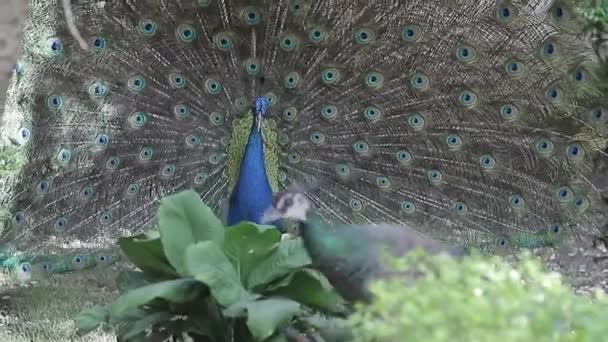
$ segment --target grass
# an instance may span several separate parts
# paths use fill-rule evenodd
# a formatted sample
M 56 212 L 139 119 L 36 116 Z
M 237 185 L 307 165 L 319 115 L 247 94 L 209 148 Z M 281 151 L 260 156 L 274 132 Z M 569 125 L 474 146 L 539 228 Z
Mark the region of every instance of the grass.
M 84 307 L 107 303 L 118 295 L 114 282 L 115 272 L 112 268 L 81 272 L 73 275 L 56 276 L 33 286 L 26 286 L 15 282 L 7 274 L 0 274 L 0 341 L 7 342 L 56 341 L 92 341 L 96 342 L 115 341 L 114 335 L 101 332 L 81 338 L 77 337 L 72 319 Z

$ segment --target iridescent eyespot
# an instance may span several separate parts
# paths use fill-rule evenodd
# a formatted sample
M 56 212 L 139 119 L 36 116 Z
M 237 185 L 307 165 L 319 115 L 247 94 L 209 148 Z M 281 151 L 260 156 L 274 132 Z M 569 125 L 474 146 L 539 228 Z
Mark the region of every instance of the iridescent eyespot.
M 460 62 L 465 63 L 469 63 L 475 60 L 477 55 L 476 50 L 472 47 L 468 45 L 459 45 L 456 49 L 456 57 Z
M 88 88 L 88 92 L 89 94 L 92 98 L 97 99 L 102 98 L 106 96 L 108 92 L 107 88 L 102 82 L 96 81 L 90 84 Z
M 513 77 L 519 77 L 525 73 L 525 66 L 522 61 L 516 60 L 509 60 L 505 65 L 505 70 L 507 74 Z
M 408 117 L 408 124 L 415 130 L 419 130 L 425 127 L 425 121 L 424 119 L 421 115 L 417 114 L 413 114 Z
M 138 193 L 140 189 L 140 185 L 136 183 L 131 183 L 133 184 L 128 185 L 127 190 L 127 195 L 132 196 Z
M 376 35 L 375 31 L 369 28 L 359 28 L 355 33 L 354 37 L 356 44 L 363 45 L 368 45 L 374 40 Z
M 85 186 L 80 190 L 79 195 L 80 199 L 85 200 L 85 201 L 90 199 L 92 196 L 94 192 L 91 186 Z
M 212 78 L 205 80 L 205 88 L 208 93 L 212 95 L 216 95 L 220 93 L 222 89 L 222 87 L 221 83 L 217 80 L 213 78 Z
M 50 188 L 50 182 L 47 180 L 41 180 L 36 186 L 36 191 L 39 195 L 43 195 L 47 193 L 49 193 L 48 192 Z
M 141 92 L 145 87 L 145 83 L 146 85 L 145 79 L 141 76 L 132 76 L 128 81 L 128 87 L 130 91 L 136 93 Z
M 105 38 L 100 36 L 95 36 L 90 39 L 89 43 L 91 50 L 95 52 L 99 52 L 103 51 L 106 47 L 107 42 Z
M 146 36 L 150 37 L 154 35 L 156 33 L 158 25 L 154 21 L 149 19 L 144 19 L 146 20 L 141 21 L 138 26 L 140 32 Z
M 416 90 L 423 91 L 428 89 L 430 85 L 430 81 L 429 77 L 422 73 L 415 73 L 412 77 L 410 81 L 411 86 Z
M 519 108 L 511 104 L 503 104 L 505 105 L 501 106 L 500 113 L 501 117 L 508 121 L 511 121 L 515 119 L 519 116 Z
M 318 131 L 313 131 L 310 135 L 310 139 L 313 143 L 318 145 L 323 143 L 325 140 L 325 136 L 322 132 Z
M 72 266 L 78 269 L 83 268 L 85 265 L 85 260 L 86 262 L 85 256 L 78 254 L 80 255 L 75 255 L 72 259 Z M 111 222 L 111 217 L 110 220 Z M 102 223 L 103 225 L 103 222 Z
M 566 156 L 570 162 L 576 162 L 580 161 L 584 158 L 585 152 L 582 146 L 578 143 L 571 143 L 573 144 L 569 144 L 566 148 Z
M 56 158 L 59 163 L 64 165 L 68 163 L 71 160 L 72 154 L 70 150 L 65 148 L 62 148 L 57 154 Z
M 106 134 L 99 134 L 95 137 L 94 144 L 95 142 L 95 147 L 99 149 L 105 148 L 108 144 L 110 139 L 109 138 Z
M 105 211 L 100 215 L 99 220 L 102 225 L 107 225 L 112 222 L 113 217 L 112 213 L 109 211 Z
M 224 115 L 218 112 L 212 112 L 210 115 L 210 120 L 213 125 L 217 126 L 221 126 L 224 122 Z
M 389 177 L 381 176 L 376 178 L 376 185 L 381 188 L 384 189 L 389 188 L 391 184 Z
M 427 177 L 428 179 L 431 184 L 436 185 L 440 184 L 442 181 L 443 177 L 442 173 L 438 170 L 434 169 L 427 171 Z
M 130 116 L 129 121 L 130 125 L 134 128 L 139 128 L 143 126 L 147 121 L 147 117 L 146 113 L 142 112 L 135 112 Z
M 335 168 L 336 173 L 339 177 L 344 178 L 348 177 L 351 173 L 351 168 L 349 165 L 340 163 L 342 164 L 337 164 Z
M 478 99 L 476 94 L 472 91 L 468 90 L 465 90 L 460 93 L 458 98 L 461 105 L 467 108 L 470 108 L 476 105 Z
M 304 0 L 293 0 L 290 5 L 289 7 L 289 11 L 296 16 L 301 16 L 307 13 L 310 7 L 310 5 L 308 1 Z
M 293 164 L 299 163 L 301 161 L 301 157 L 299 153 L 295 152 L 292 152 L 288 154 L 288 161 Z
M 542 44 L 540 48 L 540 52 L 542 57 L 549 59 L 556 57 L 558 54 L 558 50 L 559 46 L 557 44 L 553 39 L 549 39 Z
M 415 25 L 406 25 L 402 28 L 401 35 L 402 39 L 406 42 L 409 43 L 413 43 L 418 41 L 422 35 L 419 27 Z
M 586 70 L 582 68 L 577 68 L 571 73 L 570 77 L 572 82 L 573 82 L 580 85 L 581 84 L 588 80 L 588 74 Z
M 494 157 L 492 155 L 488 154 L 483 154 L 479 159 L 479 163 L 482 169 L 487 171 L 492 170 L 494 169 L 496 165 L 496 161 Z
M 262 69 L 261 64 L 258 59 L 254 58 L 247 58 L 243 63 L 243 67 L 247 74 L 251 76 L 256 76 L 260 73 Z
M 404 149 L 405 150 L 401 150 L 397 151 L 396 155 L 395 155 L 397 159 L 400 163 L 406 164 L 410 162 L 412 160 L 412 156 L 410 152 Z
M 554 224 L 550 224 L 548 228 L 548 232 L 551 234 L 557 234 L 561 233 L 562 229 L 562 225 L 558 223 L 552 223 Z
M 208 177 L 209 176 L 205 173 L 197 173 L 194 178 L 194 182 L 196 185 L 200 185 L 203 184 Z
M 517 194 L 514 194 L 508 197 L 508 203 L 511 208 L 517 210 L 523 209 L 525 205 L 525 201 L 522 196 L 521 196 Z
M 284 86 L 288 89 L 295 89 L 300 83 L 301 77 L 299 73 L 295 72 L 291 72 L 285 76 L 284 81 Z
M 259 24 L 261 20 L 261 15 L 259 11 L 256 7 L 252 6 L 247 6 L 242 10 L 241 14 L 241 18 L 246 25 L 253 26 Z
M 329 104 L 327 104 L 323 106 L 321 110 L 322 117 L 325 119 L 331 119 L 335 118 L 338 114 L 338 110 L 336 106 Z
M 213 36 L 213 40 L 216 47 L 221 50 L 225 51 L 229 50 L 232 46 L 232 42 L 233 42 L 232 38 L 230 34 L 226 32 L 222 32 Z
M 356 211 L 360 211 L 362 208 L 362 204 L 360 200 L 356 199 L 351 199 L 349 202 L 349 206 L 352 210 Z
M 197 0 L 197 5 L 200 7 L 207 7 L 211 4 L 211 0 Z
M 453 150 L 457 150 L 461 148 L 463 144 L 463 140 L 462 139 L 458 134 L 454 133 L 447 135 L 446 142 L 447 144 L 449 149 Z
M 20 225 L 25 222 L 26 217 L 24 213 L 20 211 L 19 211 L 15 213 L 12 218 L 12 222 L 17 225 Z
M 404 213 L 409 214 L 411 214 L 415 212 L 416 211 L 416 207 L 414 203 L 410 201 L 403 201 L 401 204 L 401 209 Z
M 29 129 L 25 127 L 23 127 L 18 130 L 17 135 L 18 139 L 21 144 L 25 143 L 30 139 L 31 135 L 31 133 Z
M 562 186 L 556 191 L 556 195 L 557 199 L 560 203 L 569 203 L 573 200 L 574 194 L 574 193 L 571 188 L 570 188 L 566 186 Z
M 463 215 L 467 213 L 468 212 L 468 208 L 466 204 L 464 202 L 460 201 L 456 201 L 452 204 L 451 208 L 454 212 L 460 215 Z
M 179 89 L 184 88 L 187 82 L 186 79 L 182 74 L 176 73 L 171 73 L 168 78 L 169 80 L 170 85 L 175 89 Z
M 516 18 L 518 14 L 518 12 L 516 8 L 508 3 L 505 3 L 501 4 L 497 7 L 496 16 L 499 22 L 506 23 L 510 22 Z
M 219 154 L 215 153 L 211 153 L 208 158 L 208 160 L 210 163 L 215 165 L 219 163 L 221 159 L 221 156 Z
M 558 102 L 562 97 L 563 93 L 561 89 L 558 87 L 554 86 L 550 86 L 547 90 L 546 92 L 546 96 L 549 102 L 554 103 Z
M 63 101 L 61 97 L 57 95 L 52 95 L 48 97 L 47 101 L 49 108 L 54 109 L 58 109 L 62 107 Z
M 151 159 L 153 155 L 153 150 L 149 147 L 143 147 L 139 153 L 138 158 L 143 161 L 146 161 Z
M 319 44 L 325 41 L 327 37 L 327 32 L 324 28 L 320 27 L 312 27 L 309 31 L 309 37 L 310 41 L 314 44 Z
M 174 175 L 176 170 L 174 165 L 170 164 L 167 164 L 163 166 L 161 170 L 161 176 L 166 178 L 171 177 Z
M 366 154 L 370 151 L 370 147 L 368 143 L 364 140 L 361 139 L 361 140 L 356 141 L 353 145 L 355 152 L 360 155 Z
M 366 119 L 373 122 L 381 118 L 381 117 L 383 113 L 382 111 L 379 107 L 371 105 L 373 106 L 368 106 L 364 111 L 363 113 L 365 118 Z
M 56 37 L 51 37 L 53 38 L 49 38 L 46 42 L 46 46 L 48 49 L 49 54 L 52 56 L 58 56 L 62 54 L 64 50 L 64 46 L 62 40 Z
M 272 106 L 271 107 L 277 104 L 278 100 L 278 99 L 277 95 L 271 92 L 270 92 L 265 95 L 265 98 L 266 96 L 268 102 L 268 106 Z
M 106 165 L 106 168 L 110 170 L 114 170 L 118 168 L 120 164 L 120 159 L 117 157 L 111 156 L 113 157 L 108 158 L 105 165 Z
M 322 71 L 322 82 L 326 85 L 333 85 L 337 83 L 340 78 L 340 72 L 337 68 L 331 67 L 327 68 Z
M 384 76 L 380 73 L 374 71 L 367 74 L 365 80 L 365 84 L 368 88 L 373 89 L 377 89 L 381 87 L 384 81 Z
M 540 155 L 545 156 L 549 155 L 553 152 L 554 148 L 554 143 L 550 140 L 545 138 L 541 138 L 536 142 L 535 147 L 536 150 Z
M 288 33 L 284 35 L 279 39 L 281 49 L 285 51 L 289 51 L 290 52 L 296 50 L 299 46 L 299 38 L 293 34 L 289 33 Z
M 582 195 L 576 194 L 578 195 L 575 195 L 572 202 L 572 206 L 578 213 L 582 213 L 588 209 L 590 203 L 589 202 L 588 198 Z
M 182 24 L 177 27 L 176 33 L 177 37 L 183 42 L 189 43 L 193 41 L 196 37 L 196 32 L 195 28 L 191 25 L 187 24 Z
M 293 121 L 296 117 L 298 112 L 296 108 L 294 107 L 288 107 L 283 110 L 282 116 L 284 120 L 289 122 Z
M 180 119 L 184 119 L 188 117 L 190 113 L 190 107 L 184 104 L 178 104 L 173 107 L 173 111 L 176 117 Z
M 57 219 L 56 219 L 53 225 L 53 228 L 57 231 L 62 231 L 66 228 L 67 224 L 67 220 L 65 218 L 61 217 Z
M 603 108 L 598 107 L 589 111 L 589 119 L 596 124 L 604 123 L 607 121 L 608 117 L 606 114 L 606 110 Z
M 191 147 L 193 147 L 199 145 L 201 141 L 199 137 L 198 136 L 194 134 L 191 134 L 186 137 L 186 144 Z

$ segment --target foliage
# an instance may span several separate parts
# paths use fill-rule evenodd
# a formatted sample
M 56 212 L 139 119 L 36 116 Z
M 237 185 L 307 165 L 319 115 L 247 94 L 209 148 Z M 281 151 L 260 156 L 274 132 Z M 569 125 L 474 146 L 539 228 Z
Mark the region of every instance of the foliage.
M 608 0 L 586 0 L 583 5 L 579 5 L 578 11 L 577 11 L 584 21 L 588 28 L 594 28 L 602 32 L 608 32 Z
M 355 341 L 425 341 L 429 342 L 488 341 L 603 341 L 608 335 L 608 326 L 604 323 L 608 318 L 608 298 L 598 293 L 595 298 L 574 295 L 569 287 L 564 285 L 557 274 L 544 272 L 540 264 L 528 255 L 523 255 L 514 267 L 501 259 L 476 256 L 467 256 L 463 262 L 443 256 L 426 257 L 422 254 L 413 253 L 402 260 L 394 260 L 397 269 L 402 271 L 416 269 L 420 274 L 415 283 L 407 284 L 397 280 L 387 280 L 372 284 L 372 290 L 377 299 L 370 306 L 362 307 L 349 319 L 354 328 Z
M 323 276 L 309 267 L 310 260 L 300 240 L 283 240 L 275 228 L 247 223 L 225 228 L 211 210 L 202 203 L 197 193 L 189 190 L 164 198 L 158 211 L 159 236 L 142 235 L 118 240 L 122 251 L 141 272 L 123 272 L 116 281 L 123 294 L 104 308 L 100 306 L 83 310 L 75 321 L 80 334 L 86 334 L 102 326 L 116 328 L 119 341 L 140 341 L 151 336 L 162 338 L 187 334 L 196 341 L 282 341 L 289 334 L 315 329 L 333 336 L 342 334 L 343 325 L 330 315 L 344 312 L 343 302 Z

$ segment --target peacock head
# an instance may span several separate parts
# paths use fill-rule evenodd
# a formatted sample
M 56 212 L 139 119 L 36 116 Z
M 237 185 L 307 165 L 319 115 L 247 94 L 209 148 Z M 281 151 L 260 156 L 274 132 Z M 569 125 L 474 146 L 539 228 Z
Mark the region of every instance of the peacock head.
M 281 218 L 288 219 L 294 219 L 300 221 L 306 221 L 308 212 L 313 208 L 312 202 L 305 193 L 305 189 L 297 185 L 292 185 L 285 191 L 278 193 L 274 196 L 272 206 L 265 210 L 262 216 L 261 221 L 262 224 L 274 221 Z
M 268 112 L 269 102 L 267 97 L 256 97 L 253 104 L 252 109 L 252 114 L 253 114 L 255 118 L 258 131 L 258 133 L 261 129 L 262 120 L 265 118 Z

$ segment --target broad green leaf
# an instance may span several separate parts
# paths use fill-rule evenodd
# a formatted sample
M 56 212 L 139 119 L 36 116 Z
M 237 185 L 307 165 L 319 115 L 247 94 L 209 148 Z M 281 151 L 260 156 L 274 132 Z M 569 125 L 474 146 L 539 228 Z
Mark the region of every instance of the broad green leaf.
M 119 332 L 119 338 L 129 341 L 147 331 L 147 329 L 151 328 L 156 325 L 163 322 L 169 321 L 174 315 L 168 312 L 155 312 L 147 315 L 143 318 L 125 325 Z
M 326 341 L 345 342 L 353 340 L 353 336 L 349 322 L 343 319 L 324 316 L 317 314 L 312 316 L 300 318 L 303 321 L 309 326 L 315 329 Z
M 185 265 L 185 252 L 188 246 L 200 241 L 213 241 L 218 244 L 222 243 L 224 239 L 224 227 L 221 222 L 214 214 L 208 206 L 204 205 L 199 196 L 194 190 L 188 190 L 162 198 L 158 213 L 159 230 L 161 235 L 161 239 L 165 254 L 172 266 L 182 275 L 187 273 Z
M 290 298 L 307 306 L 313 307 L 333 312 L 342 312 L 343 308 L 344 300 L 339 296 L 325 277 L 317 271 L 309 269 L 303 269 L 303 270 L 295 272 L 287 277 L 289 281 L 282 282 L 282 286 L 274 289 L 268 293 L 269 295 L 280 296 Z
M 223 247 L 225 254 L 239 272 L 240 278 L 243 284 L 247 284 L 247 280 L 251 271 L 267 258 L 270 254 L 278 245 L 281 239 L 281 234 L 277 229 L 271 228 L 267 228 L 251 223 L 241 223 L 227 229 Z
M 291 321 L 301 308 L 299 303 L 292 300 L 281 298 L 272 298 L 251 302 L 247 306 L 247 325 L 254 339 L 258 341 L 262 341 L 272 336 L 278 328 Z
M 221 249 L 214 243 L 210 241 L 204 241 L 188 247 L 186 254 L 186 266 L 188 273 L 208 286 L 211 293 L 217 302 L 222 306 L 227 307 L 241 301 L 253 300 L 256 296 L 248 292 L 243 286 L 235 269 Z
M 81 336 L 85 335 L 97 329 L 98 327 L 107 322 L 108 312 L 107 307 L 96 306 L 95 307 L 82 310 L 74 320 L 78 335 Z
M 252 289 L 266 285 L 285 276 L 291 272 L 302 268 L 311 264 L 311 260 L 307 252 L 304 247 L 301 239 L 291 239 L 281 241 L 278 247 L 266 258 L 254 268 L 248 278 L 247 288 Z
M 131 290 L 142 287 L 149 284 L 147 281 L 143 272 L 129 271 L 122 271 L 118 276 L 116 280 L 117 286 L 120 292 L 124 293 Z
M 128 312 L 141 306 L 149 303 L 156 299 L 163 299 L 173 303 L 183 303 L 194 299 L 200 292 L 202 288 L 196 280 L 192 279 L 179 279 L 161 282 L 149 285 L 130 291 L 116 299 L 109 307 L 110 317 L 114 319 L 118 319 Z
M 162 245 L 160 239 L 149 239 L 144 235 L 138 235 L 140 236 L 128 237 L 122 237 L 118 239 L 118 244 L 122 251 L 133 264 L 147 274 L 153 277 L 167 278 L 168 277 L 175 277 L 177 274 L 168 261 L 164 254 Z

